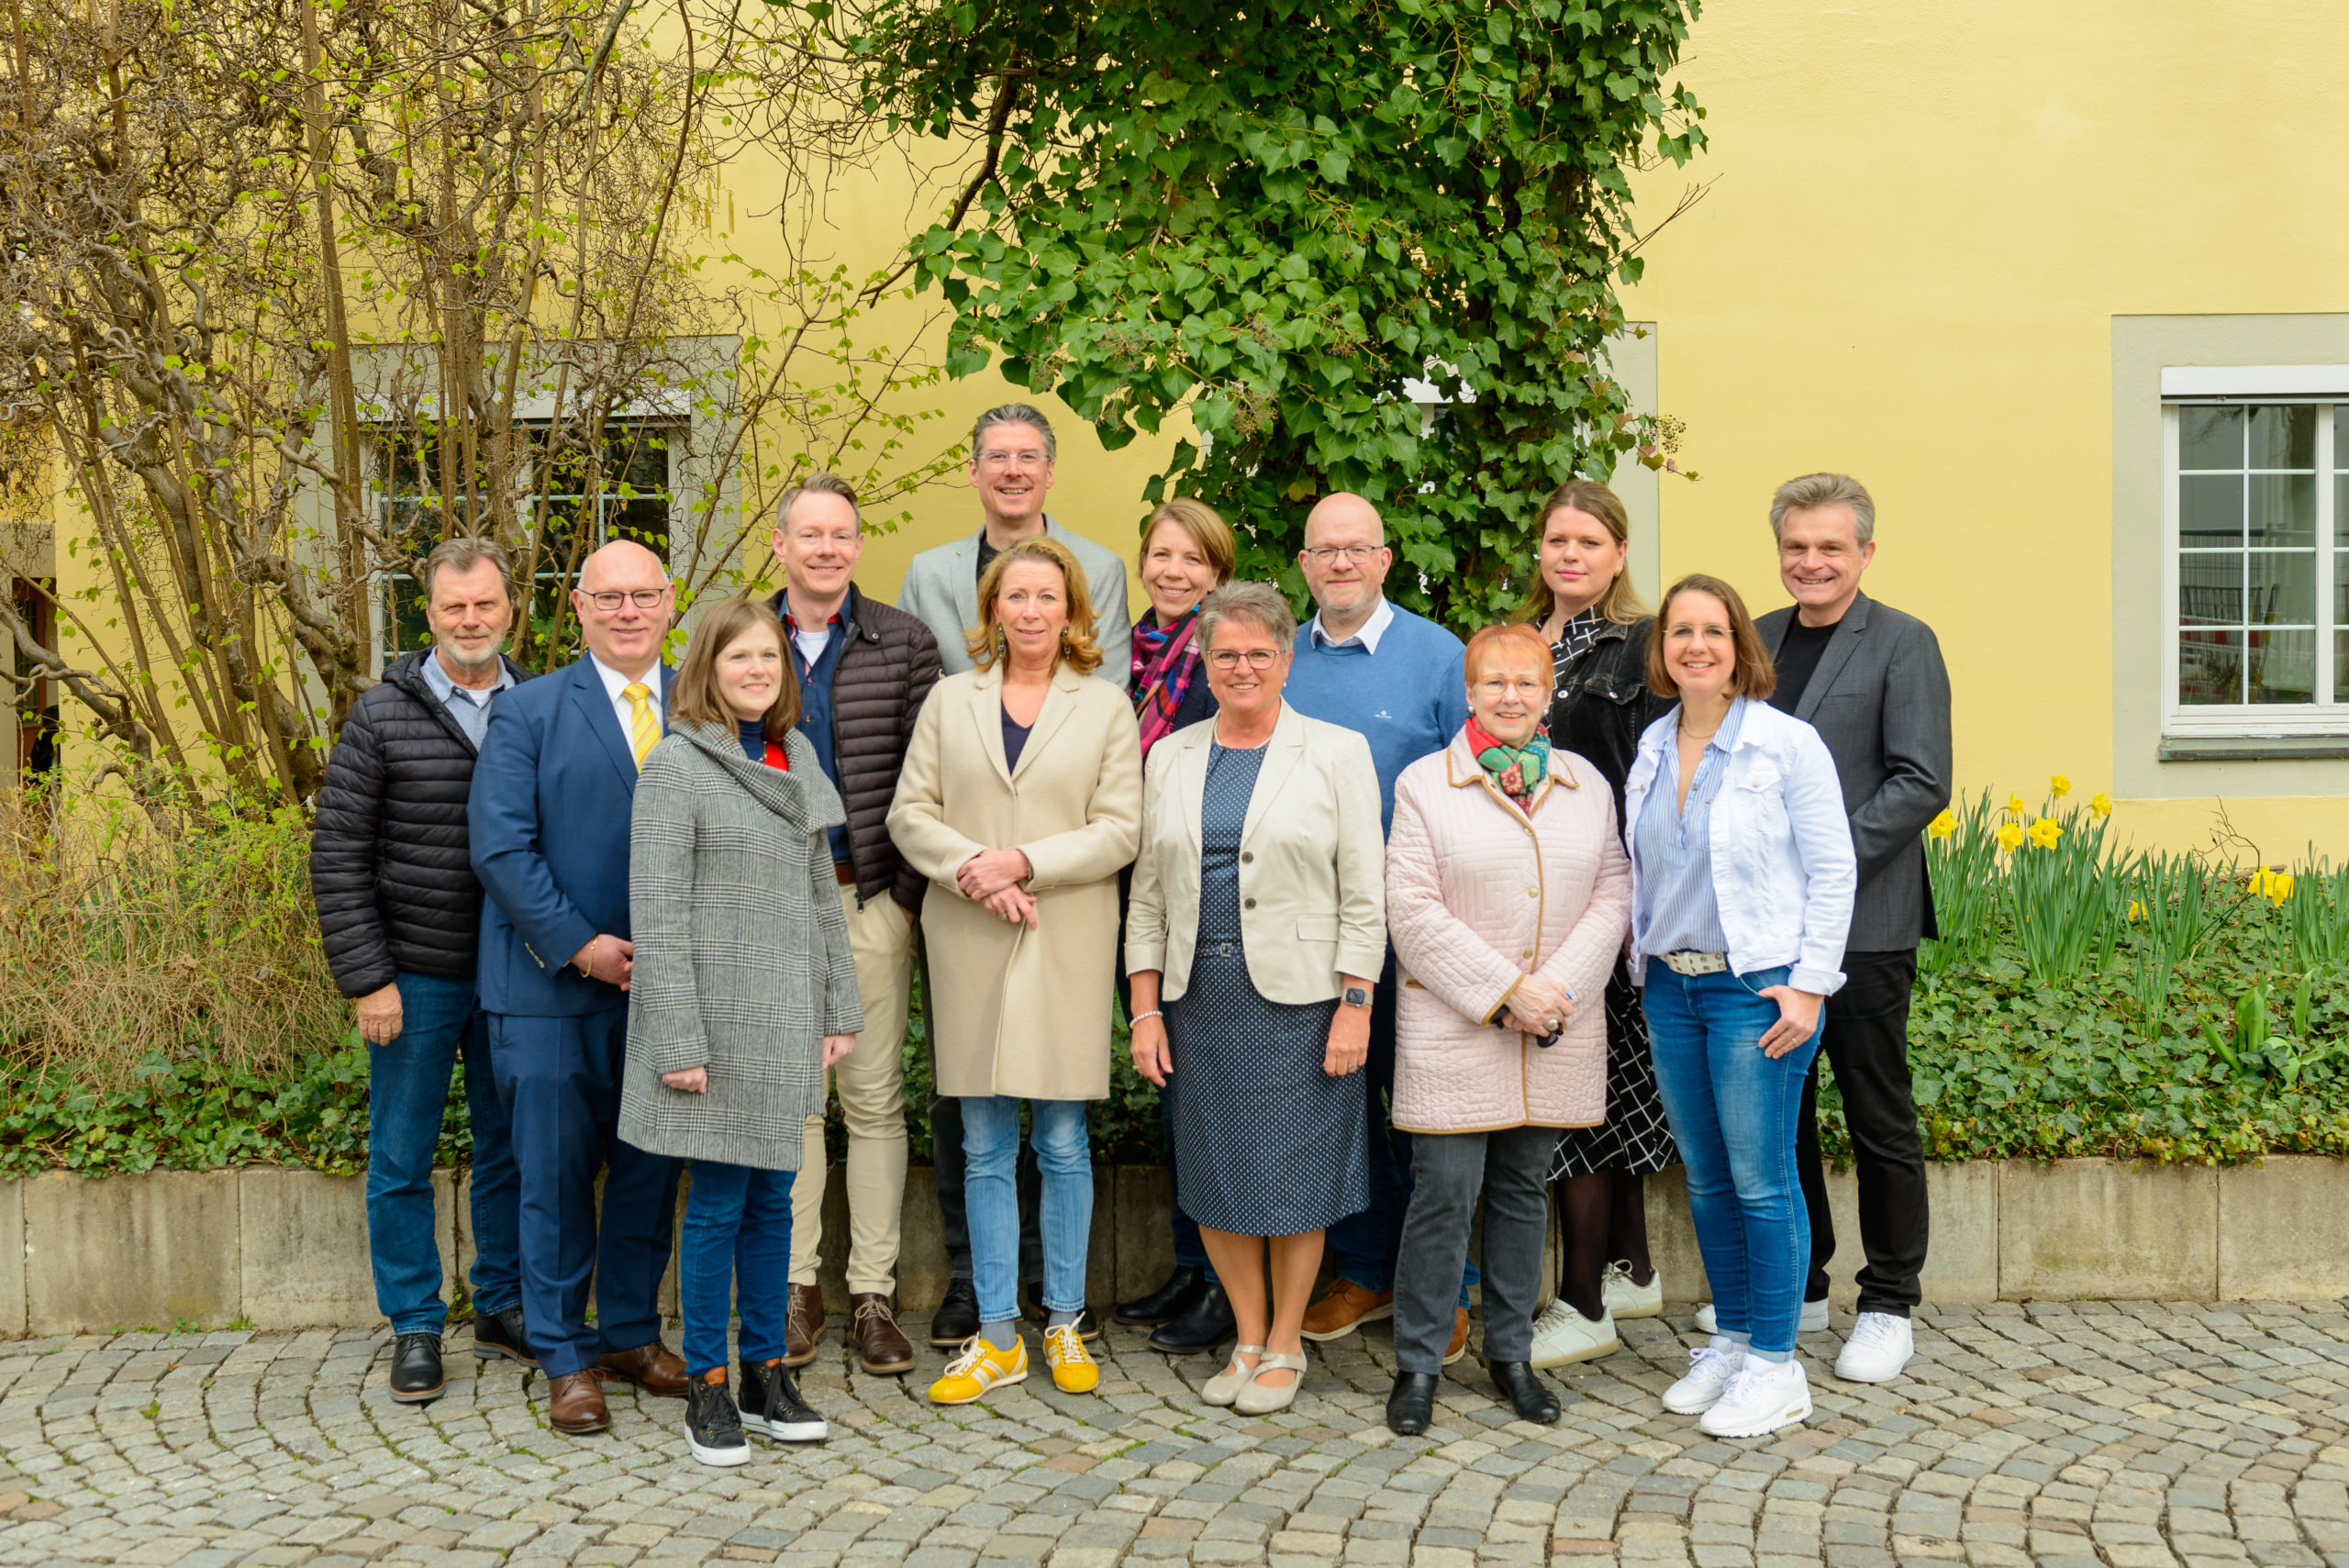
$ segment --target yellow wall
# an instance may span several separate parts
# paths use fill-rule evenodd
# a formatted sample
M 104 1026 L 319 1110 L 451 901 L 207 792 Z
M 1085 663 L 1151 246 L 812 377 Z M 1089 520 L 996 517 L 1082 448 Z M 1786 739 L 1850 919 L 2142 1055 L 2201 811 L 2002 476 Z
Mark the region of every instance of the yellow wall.
M 2325 7 L 2276 0 L 2218 6 L 2181 0 L 1921 6 L 1911 0 L 1745 0 L 1707 6 L 1682 73 L 1707 109 L 1710 149 L 1691 170 L 1650 173 L 1638 186 L 1651 223 L 1693 179 L 1714 182 L 1701 205 L 1649 244 L 1646 281 L 1626 297 L 1631 316 L 1658 323 L 1659 406 L 1688 421 L 1682 462 L 1702 478 L 1664 482 L 1661 513 L 1664 575 L 1707 569 L 1731 577 L 1760 608 L 1782 604 L 1766 524 L 1769 494 L 1785 477 L 1825 468 L 1858 475 L 1878 499 L 1880 550 L 1867 589 L 1934 624 L 1954 674 L 1960 785 L 2036 792 L 2059 769 L 2089 791 L 2113 780 L 2113 317 L 2349 310 L 2349 164 L 2328 150 L 2349 145 L 2349 39 Z M 2349 850 L 2349 762 L 2295 765 L 2295 794 L 2275 795 L 2253 763 L 2182 770 L 2176 797 L 2123 800 L 2119 822 L 2141 841 L 2191 847 L 2207 835 L 2215 793 L 2272 860 L 2314 840 L 2336 856 Z

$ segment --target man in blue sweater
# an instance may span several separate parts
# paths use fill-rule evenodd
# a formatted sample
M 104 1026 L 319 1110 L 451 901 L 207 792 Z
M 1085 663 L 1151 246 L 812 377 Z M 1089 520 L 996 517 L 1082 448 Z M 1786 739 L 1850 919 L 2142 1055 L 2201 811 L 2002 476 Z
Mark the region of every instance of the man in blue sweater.
M 1378 510 L 1361 496 L 1341 493 L 1321 499 L 1308 517 L 1299 564 L 1319 611 L 1298 639 L 1284 696 L 1301 714 L 1353 729 L 1368 739 L 1380 785 L 1383 826 L 1391 829 L 1395 780 L 1408 764 L 1447 746 L 1467 719 L 1463 642 L 1450 631 L 1385 599 L 1382 584 L 1393 561 Z M 1390 947 L 1374 999 L 1369 1065 L 1373 1075 L 1369 1129 L 1373 1168 L 1371 1206 L 1328 1231 L 1341 1264 L 1331 1289 L 1309 1308 L 1303 1326 L 1304 1337 L 1322 1342 L 1341 1339 L 1366 1321 L 1392 1317 L 1394 1274 L 1409 1181 L 1408 1137 L 1392 1135 L 1385 1097 L 1392 1093 L 1396 1039 L 1395 962 Z M 1464 1283 L 1446 1364 L 1464 1355 L 1467 1337 L 1467 1282 Z

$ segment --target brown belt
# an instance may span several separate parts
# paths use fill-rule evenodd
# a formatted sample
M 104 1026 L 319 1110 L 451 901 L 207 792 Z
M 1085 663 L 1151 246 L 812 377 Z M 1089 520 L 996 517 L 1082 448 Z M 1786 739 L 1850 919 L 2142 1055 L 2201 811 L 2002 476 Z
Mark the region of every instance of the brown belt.
M 835 861 L 836 882 L 841 886 L 854 886 L 857 880 L 856 872 L 852 862 L 848 861 Z

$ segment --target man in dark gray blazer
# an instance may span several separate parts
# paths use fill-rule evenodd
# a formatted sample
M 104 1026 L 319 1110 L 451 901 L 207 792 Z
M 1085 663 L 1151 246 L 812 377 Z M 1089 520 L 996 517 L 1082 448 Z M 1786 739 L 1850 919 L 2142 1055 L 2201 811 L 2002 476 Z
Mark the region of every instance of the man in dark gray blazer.
M 1770 513 L 1785 586 L 1797 603 L 1761 617 L 1756 626 L 1779 673 L 1773 705 L 1816 727 L 1837 763 L 1860 873 L 1844 963 L 1847 984 L 1826 1003 L 1822 1048 L 1841 1091 L 1854 1148 L 1865 1266 L 1857 1275 L 1859 1320 L 1836 1363 L 1839 1377 L 1880 1384 L 1898 1374 L 1914 1350 L 1909 1322 L 1930 1237 L 1923 1147 L 1912 1101 L 1905 1034 L 1920 940 L 1937 935 L 1921 834 L 1952 798 L 1951 685 L 1934 634 L 1922 621 L 1865 595 L 1859 582 L 1874 553 L 1875 505 L 1864 486 L 1844 475 L 1821 473 L 1791 480 L 1777 490 Z M 1814 1238 L 1805 1317 L 1824 1317 L 1828 1263 L 1836 1247 L 1818 1146 L 1815 1064 L 1802 1100 L 1798 1162 Z

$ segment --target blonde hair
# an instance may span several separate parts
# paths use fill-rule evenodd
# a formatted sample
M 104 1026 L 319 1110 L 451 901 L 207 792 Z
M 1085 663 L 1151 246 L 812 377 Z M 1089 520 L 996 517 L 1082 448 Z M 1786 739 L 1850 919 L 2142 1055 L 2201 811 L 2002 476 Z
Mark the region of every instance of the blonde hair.
M 1605 484 L 1579 477 L 1557 487 L 1542 506 L 1536 532 L 1537 562 L 1531 586 L 1519 611 L 1518 619 L 1535 627 L 1544 626 L 1555 608 L 1555 595 L 1540 571 L 1538 558 L 1540 539 L 1555 512 L 1571 509 L 1596 518 L 1619 545 L 1628 544 L 1628 515 L 1620 499 Z M 1628 561 L 1595 606 L 1603 619 L 1617 626 L 1632 624 L 1646 617 L 1647 610 L 1631 582 Z
M 967 633 L 966 650 L 979 670 L 989 670 L 1007 656 L 1008 649 L 996 622 L 996 603 L 1006 573 L 1013 564 L 1022 562 L 1041 562 L 1057 567 L 1063 577 L 1069 610 L 1057 659 L 1081 674 L 1090 674 L 1100 666 L 1103 657 L 1096 640 L 1096 625 L 1085 579 L 1078 562 L 1066 547 L 1045 535 L 1020 540 L 996 555 L 978 583 L 979 623 Z
M 673 721 L 733 728 L 738 720 L 720 695 L 714 671 L 718 655 L 747 631 L 763 626 L 774 634 L 780 651 L 783 678 L 763 721 L 767 740 L 780 743 L 801 717 L 801 699 L 788 639 L 777 617 L 765 602 L 741 597 L 721 602 L 703 611 L 669 694 L 668 706 Z
M 1233 531 L 1212 507 L 1195 498 L 1178 496 L 1157 506 L 1145 520 L 1140 536 L 1145 559 L 1151 539 L 1161 525 L 1172 525 L 1186 533 L 1196 544 L 1214 572 L 1218 586 L 1230 581 L 1236 567 L 1237 549 Z

